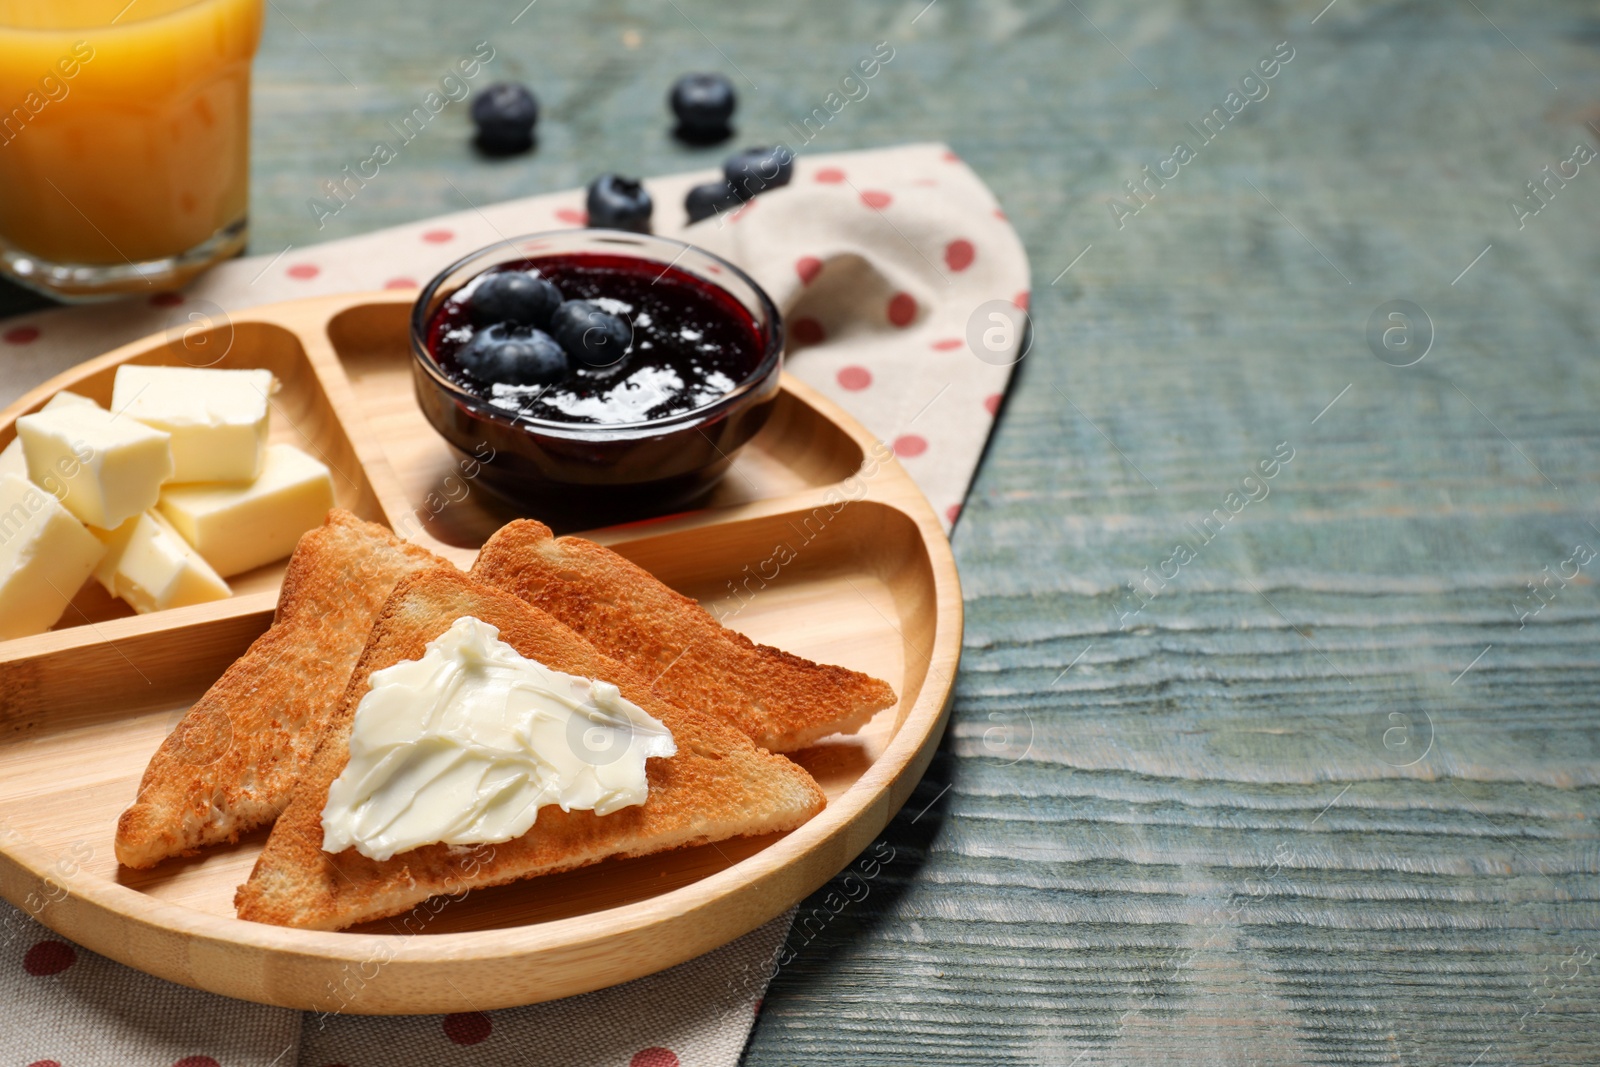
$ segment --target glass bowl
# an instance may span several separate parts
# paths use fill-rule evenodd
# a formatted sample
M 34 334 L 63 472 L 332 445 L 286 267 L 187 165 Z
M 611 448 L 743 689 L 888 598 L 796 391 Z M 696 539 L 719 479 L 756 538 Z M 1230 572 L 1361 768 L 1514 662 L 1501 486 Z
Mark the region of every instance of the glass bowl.
M 417 400 L 429 423 L 461 457 L 482 464 L 480 478 L 491 489 L 539 518 L 565 517 L 574 522 L 618 521 L 682 509 L 707 494 L 724 475 L 737 451 L 766 423 L 778 394 L 784 336 L 780 313 L 770 297 L 743 271 L 714 254 L 676 240 L 619 231 L 589 229 L 546 232 L 504 241 L 456 261 L 425 285 L 412 311 L 411 325 L 412 370 Z M 543 420 L 500 407 L 453 379 L 436 361 L 428 343 L 430 323 L 448 298 L 484 271 L 506 264 L 535 265 L 540 258 L 578 256 L 628 257 L 724 295 L 750 315 L 761 349 L 755 368 L 716 400 L 687 412 L 636 422 L 601 424 Z

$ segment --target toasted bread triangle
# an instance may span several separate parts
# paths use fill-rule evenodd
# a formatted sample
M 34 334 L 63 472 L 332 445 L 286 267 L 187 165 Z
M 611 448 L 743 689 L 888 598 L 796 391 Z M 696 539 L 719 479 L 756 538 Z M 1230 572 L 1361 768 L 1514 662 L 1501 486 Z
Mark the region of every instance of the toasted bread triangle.
M 609 857 L 635 856 L 735 837 L 794 829 L 823 808 L 824 796 L 806 772 L 788 760 L 761 750 L 742 734 L 709 717 L 662 700 L 628 667 L 605 657 L 573 631 L 516 598 L 452 572 L 430 571 L 401 581 L 386 604 L 342 698 L 324 728 L 321 744 L 234 903 L 241 919 L 312 929 L 336 929 L 401 913 L 428 898 L 588 865 Z M 353 717 L 374 671 L 424 655 L 425 645 L 466 615 L 496 626 L 503 642 L 556 670 L 616 683 L 624 696 L 667 725 L 676 740 L 677 754 L 647 761 L 647 801 L 600 817 L 589 811 L 542 807 L 533 828 L 513 841 L 475 846 L 428 845 L 377 862 L 352 848 L 333 855 L 323 851 L 321 818 L 331 784 L 347 766 Z
M 723 626 L 695 601 L 676 592 L 639 566 L 594 542 L 571 536 L 555 538 L 547 526 L 532 520 L 517 520 L 500 529 L 483 547 L 471 572 L 474 578 L 518 596 L 578 632 L 604 654 L 620 661 L 652 681 L 653 692 L 671 702 L 706 712 L 736 727 L 758 744 L 775 752 L 795 751 L 833 733 L 854 733 L 878 711 L 895 703 L 896 695 L 886 682 L 840 667 L 820 664 L 762 644 Z
M 318 723 L 342 694 L 386 598 L 402 576 L 432 567 L 455 569 L 447 562 L 346 511 L 335 508 L 322 526 L 303 535 L 289 563 L 273 623 L 191 708 L 150 760 L 134 803 L 119 818 L 115 838 L 115 855 L 126 867 L 149 867 L 168 857 L 227 840 L 274 820 L 287 803 L 293 782 L 316 747 Z

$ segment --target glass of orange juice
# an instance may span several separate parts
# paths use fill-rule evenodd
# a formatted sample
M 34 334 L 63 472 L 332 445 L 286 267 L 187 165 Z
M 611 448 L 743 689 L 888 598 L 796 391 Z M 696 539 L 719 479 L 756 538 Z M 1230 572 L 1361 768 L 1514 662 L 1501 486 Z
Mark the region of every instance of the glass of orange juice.
M 90 299 L 181 285 L 204 268 L 243 249 L 247 234 L 250 70 L 262 26 L 262 0 L 0 0 L 0 271 L 31 288 L 61 299 Z

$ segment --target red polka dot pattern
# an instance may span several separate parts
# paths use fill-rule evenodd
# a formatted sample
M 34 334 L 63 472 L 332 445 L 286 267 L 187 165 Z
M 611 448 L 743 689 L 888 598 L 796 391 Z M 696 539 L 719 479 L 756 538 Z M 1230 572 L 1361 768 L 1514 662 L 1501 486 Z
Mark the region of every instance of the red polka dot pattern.
M 906 327 L 914 321 L 918 310 L 916 300 L 909 294 L 901 292 L 895 294 L 889 301 L 887 309 L 887 316 L 890 323 L 898 327 Z
M 1018 293 L 1013 299 L 1013 303 L 1017 308 L 1025 311 L 1029 308 L 1030 300 L 1030 292 L 1025 290 Z
M 911 458 L 922 455 L 928 449 L 928 444 L 925 438 L 915 434 L 906 434 L 895 439 L 892 446 L 893 450 L 898 457 Z
M 932 343 L 931 347 L 936 350 L 943 351 L 948 351 L 960 348 L 965 342 L 960 338 L 946 338 Z
M 869 208 L 880 210 L 886 207 L 893 201 L 889 193 L 878 190 L 865 190 L 860 195 L 862 202 Z
M 858 365 L 850 365 L 839 370 L 836 377 L 839 385 L 846 390 L 855 391 L 863 390 L 871 386 L 873 379 L 871 372 L 866 368 Z
M 803 285 L 809 285 L 821 271 L 823 264 L 821 260 L 812 256 L 805 256 L 798 259 L 795 265 L 796 272 Z
M 154 307 L 174 307 L 180 305 L 184 302 L 184 297 L 181 293 L 173 292 L 162 292 L 149 297 L 149 303 Z
M 958 238 L 950 242 L 946 247 L 944 256 L 947 266 L 953 271 L 963 271 L 971 265 L 975 258 L 975 248 L 971 242 L 965 239 Z
M 818 170 L 815 176 L 815 180 L 821 183 L 835 184 L 844 182 L 846 176 L 844 172 L 837 168 L 829 167 Z
M 28 1067 L 61 1067 L 60 1061 L 50 1060 L 38 1060 L 28 1065 Z
M 813 318 L 803 317 L 793 321 L 789 326 L 789 334 L 793 343 L 798 346 L 820 344 L 825 338 L 825 331 L 819 322 Z
M 489 1037 L 493 1027 L 490 1017 L 482 1012 L 451 1013 L 442 1020 L 442 1028 L 445 1035 L 452 1042 L 459 1045 L 476 1045 Z
M 943 159 L 948 162 L 960 162 L 960 158 L 958 154 L 953 151 L 946 151 L 943 156 Z
M 218 1060 L 206 1055 L 195 1055 L 186 1057 L 174 1063 L 172 1067 L 220 1067 Z
M 50 940 L 44 940 L 33 945 L 24 956 L 24 968 L 28 974 L 38 977 L 54 975 L 66 970 L 76 962 L 76 954 L 74 948 L 65 942 Z
M 320 268 L 312 264 L 297 264 L 288 268 L 287 273 L 289 277 L 302 280 L 314 279 L 320 272 Z
M 588 219 L 586 211 L 569 208 L 562 208 L 555 212 L 556 219 L 579 226 L 587 226 Z
M 412 279 L 408 277 L 399 277 L 388 280 L 384 285 L 384 289 L 405 289 L 417 287 L 417 283 Z
M 446 229 L 435 229 L 424 232 L 420 237 L 424 242 L 431 243 L 446 243 L 455 239 L 455 235 L 453 231 Z
M 680 1067 L 680 1061 L 676 1054 L 666 1048 L 658 1047 L 651 1047 L 639 1051 L 632 1056 L 629 1063 L 629 1067 Z
M 39 328 L 31 326 L 14 327 L 4 334 L 3 338 L 6 343 L 16 345 L 29 344 L 40 336 Z
M 962 509 L 962 505 L 956 504 L 950 506 L 946 512 L 947 521 L 953 525 L 956 521 Z
M 1002 395 L 997 393 L 986 397 L 983 403 L 985 408 L 991 416 L 995 416 L 1000 408 L 1002 399 Z

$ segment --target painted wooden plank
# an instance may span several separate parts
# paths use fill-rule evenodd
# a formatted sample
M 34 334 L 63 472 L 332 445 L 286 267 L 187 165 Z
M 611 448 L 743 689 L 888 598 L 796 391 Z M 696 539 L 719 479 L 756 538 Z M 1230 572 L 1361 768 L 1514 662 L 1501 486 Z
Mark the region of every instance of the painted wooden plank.
M 926 781 L 883 839 L 865 900 L 816 895 L 766 1003 L 747 1056 L 749 1064 L 1592 1063 L 1600 1059 L 1600 791 L 1596 784 L 1600 614 L 1590 565 L 1556 591 L 1526 586 L 1599 539 L 1594 229 L 1600 182 L 1590 166 L 1531 201 L 1526 187 L 1583 141 L 1599 149 L 1594 18 L 1590 4 L 1165 3 L 857 5 L 533 5 L 459 5 L 447 14 L 417 0 L 383 3 L 381 36 L 358 3 L 277 0 L 258 69 L 253 250 L 264 252 L 583 181 L 604 168 L 666 173 L 711 157 L 670 141 L 661 98 L 686 68 L 743 69 L 740 141 L 779 140 L 876 40 L 892 41 L 897 59 L 814 145 L 819 151 L 943 137 L 989 180 L 1034 257 L 1037 349 L 1026 361 L 955 539 L 968 605 L 968 638 L 952 729 Z M 321 231 L 305 204 L 480 38 L 496 45 L 492 76 L 528 79 L 547 106 L 535 155 L 489 164 L 467 150 L 465 116 L 450 109 Z M 1283 441 L 1295 457 L 1132 617 L 1128 590 Z M 1377 361 L 1365 336 L 1374 309 L 1400 298 L 1421 305 L 1434 324 L 1434 348 L 1409 369 Z M 1285 40 L 1295 55 L 1207 144 L 1190 131 Z M 1183 140 L 1198 151 L 1119 228 L 1113 207 Z

